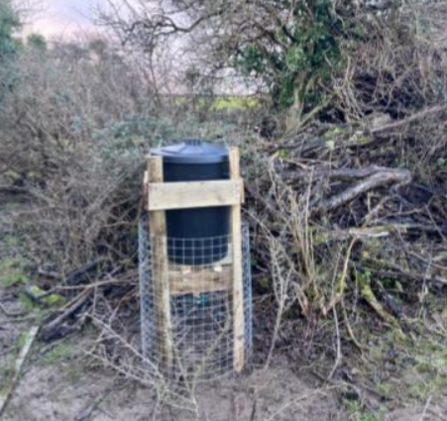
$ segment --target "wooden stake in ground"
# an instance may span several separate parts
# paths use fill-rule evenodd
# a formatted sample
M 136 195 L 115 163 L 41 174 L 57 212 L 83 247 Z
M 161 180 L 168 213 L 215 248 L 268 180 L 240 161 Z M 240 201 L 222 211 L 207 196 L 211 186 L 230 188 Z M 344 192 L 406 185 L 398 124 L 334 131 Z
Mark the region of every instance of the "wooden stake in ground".
M 151 249 L 155 258 L 156 275 L 154 278 L 154 290 L 156 299 L 155 304 L 157 308 L 157 331 L 163 356 L 163 360 L 165 365 L 168 370 L 172 367 L 173 357 L 173 350 L 172 329 L 170 299 L 169 277 L 168 268 L 167 231 L 165 210 L 152 211 L 150 208 L 149 219 L 149 223 L 152 242 Z M 162 183 L 164 178 L 163 171 L 163 162 L 161 157 L 150 156 L 148 160 L 148 179 L 150 183 Z M 149 183 L 148 189 L 149 198 L 152 193 Z
M 231 230 L 233 250 L 233 312 L 234 348 L 234 370 L 238 372 L 242 371 L 244 364 L 244 323 L 243 294 L 242 250 L 241 221 L 241 203 L 231 206 Z M 230 148 L 230 179 L 240 181 L 240 169 L 239 152 L 237 148 Z
M 19 355 L 15 363 L 14 374 L 11 383 L 4 394 L 0 395 L 0 419 L 5 411 L 14 391 L 18 384 L 20 379 L 22 369 L 30 352 L 30 351 L 39 331 L 39 327 L 37 326 L 31 329 L 26 336 L 25 344 L 20 351 Z

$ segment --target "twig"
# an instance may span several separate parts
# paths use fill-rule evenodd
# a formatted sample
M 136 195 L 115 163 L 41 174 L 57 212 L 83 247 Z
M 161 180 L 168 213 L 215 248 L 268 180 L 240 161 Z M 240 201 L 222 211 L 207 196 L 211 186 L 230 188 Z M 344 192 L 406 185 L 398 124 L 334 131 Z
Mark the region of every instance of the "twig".
M 110 394 L 113 388 L 109 388 L 104 391 L 104 393 L 98 398 L 94 399 L 92 403 L 87 406 L 86 408 L 81 411 L 75 416 L 74 421 L 89 421 L 92 417 L 95 411 L 97 411 L 102 403 L 105 401 Z
M 339 303 L 342 299 L 344 295 L 346 287 L 346 282 L 352 250 L 357 240 L 357 237 L 353 237 L 347 251 L 343 267 L 343 270 L 336 287 L 330 302 L 325 310 L 327 313 Z
M 424 421 L 426 415 L 431 403 L 432 397 L 430 396 L 427 401 L 422 413 L 419 419 L 419 421 Z
M 19 382 L 22 369 L 25 362 L 28 356 L 39 331 L 40 326 L 34 326 L 27 334 L 25 343 L 20 352 L 15 364 L 14 375 L 12 380 L 4 395 L 0 397 L 0 418 L 5 411 L 8 404 L 11 398 L 13 393 Z
M 442 414 L 436 410 L 430 408 L 429 407 L 427 411 L 438 418 L 439 418 L 440 421 L 447 421 L 447 417 Z
M 341 345 L 341 341 L 340 334 L 338 317 L 336 309 L 336 306 L 332 307 L 334 317 L 335 325 L 335 329 L 337 344 L 337 351 L 336 360 L 330 373 L 328 379 L 332 379 L 337 369 L 341 363 L 342 359 Z
M 94 283 L 86 285 L 70 286 L 57 286 L 54 291 L 68 291 L 81 290 L 79 289 L 85 290 L 94 289 L 99 287 L 117 285 L 122 285 L 131 284 L 130 282 L 126 282 L 126 280 L 120 279 L 112 279 L 105 281 L 101 281 Z
M 41 268 L 38 268 L 37 272 L 40 276 L 57 280 L 61 280 L 62 278 L 63 277 L 59 274 L 55 272 L 45 270 Z
M 352 328 L 351 323 L 350 325 L 348 314 L 345 306 L 343 301 L 342 299 L 341 303 L 345 325 L 349 336 L 354 345 L 356 346 L 361 353 L 362 354 L 362 358 L 364 358 L 363 352 L 365 348 L 357 339 Z
M 21 312 L 10 312 L 5 308 L 3 304 L 0 303 L 0 311 L 4 313 L 7 317 L 14 317 L 12 318 L 24 316 L 27 313 Z

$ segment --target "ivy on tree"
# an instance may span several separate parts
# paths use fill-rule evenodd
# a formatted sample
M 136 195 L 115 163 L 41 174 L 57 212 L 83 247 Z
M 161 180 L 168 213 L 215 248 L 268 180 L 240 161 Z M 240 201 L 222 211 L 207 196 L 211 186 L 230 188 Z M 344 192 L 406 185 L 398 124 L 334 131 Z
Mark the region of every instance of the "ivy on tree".
M 343 22 L 335 10 L 331 1 L 327 0 L 307 0 L 299 2 L 293 2 L 289 0 L 272 1 L 270 13 L 279 15 L 286 10 L 291 10 L 290 18 L 286 21 L 278 19 L 278 26 L 273 29 L 264 28 L 264 37 L 240 45 L 234 57 L 234 66 L 246 75 L 260 77 L 271 94 L 275 108 L 279 111 L 293 107 L 299 115 L 315 107 L 322 100 L 323 90 L 319 88 L 329 79 L 334 69 L 338 67 L 342 61 L 341 37 L 343 33 Z

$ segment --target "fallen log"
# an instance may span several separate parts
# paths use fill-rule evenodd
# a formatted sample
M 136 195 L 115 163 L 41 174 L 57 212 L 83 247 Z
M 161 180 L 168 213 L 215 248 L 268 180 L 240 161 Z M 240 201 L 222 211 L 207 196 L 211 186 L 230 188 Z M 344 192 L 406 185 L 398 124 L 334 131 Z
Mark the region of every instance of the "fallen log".
M 413 272 L 408 272 L 404 270 L 400 269 L 394 270 L 378 270 L 372 269 L 372 272 L 376 275 L 383 278 L 398 279 L 405 279 L 410 281 L 425 282 L 429 284 L 436 285 L 443 287 L 447 287 L 447 279 L 438 276 Z
M 43 325 L 40 336 L 43 341 L 48 341 L 65 336 L 65 335 L 73 330 L 69 328 L 64 328 L 64 324 L 69 318 L 73 318 L 77 314 L 78 314 L 87 303 L 94 291 L 93 289 L 86 289 L 60 311 L 56 315 L 52 315 L 47 319 L 47 323 Z
M 350 202 L 360 195 L 369 191 L 391 184 L 406 184 L 412 181 L 412 176 L 409 170 L 391 169 L 383 169 L 373 174 L 362 181 L 347 189 L 341 193 L 333 197 L 322 202 L 317 208 L 318 211 L 323 212 L 328 212 L 337 208 Z
M 422 120 L 440 113 L 442 112 L 446 112 L 447 108 L 443 105 L 438 105 L 440 106 L 435 106 L 414 114 L 404 119 L 393 122 L 370 130 L 370 133 L 375 134 L 385 132 L 405 126 L 414 122 Z
M 68 274 L 63 283 L 68 286 L 78 285 L 89 280 L 91 276 L 92 277 L 99 271 L 100 264 L 104 262 L 104 258 L 100 258 L 81 267 Z

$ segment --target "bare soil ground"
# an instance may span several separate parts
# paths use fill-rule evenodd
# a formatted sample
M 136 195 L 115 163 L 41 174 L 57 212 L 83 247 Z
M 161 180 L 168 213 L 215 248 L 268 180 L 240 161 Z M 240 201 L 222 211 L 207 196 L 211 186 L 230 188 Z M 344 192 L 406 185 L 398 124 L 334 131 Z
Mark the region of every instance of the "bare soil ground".
M 86 340 L 78 337 L 52 349 L 36 346 L 5 413 L 4 421 L 57 421 L 64 420 L 83 421 L 87 420 L 104 421 L 108 420 L 133 421 L 157 420 L 168 421 L 208 420 L 219 421 L 239 420 L 316 421 L 342 421 L 347 419 L 346 415 L 332 390 L 312 387 L 296 375 L 286 361 L 276 361 L 270 370 L 255 369 L 249 374 L 198 387 L 195 395 L 196 411 L 183 409 L 173 404 L 160 407 L 152 391 L 115 376 L 105 368 L 94 367 L 83 351 Z M 0 384 L 6 384 L 9 372 L 4 367 L 9 367 L 16 352 L 21 332 L 27 329 L 26 323 L 13 323 L 3 313 L 0 317 L 0 336 L 2 377 Z
M 196 410 L 184 409 L 175 405 L 159 405 L 154 392 L 133 382 L 126 380 L 94 362 L 85 353 L 91 331 L 52 346 L 36 344 L 19 383 L 4 415 L 3 421 L 88 421 L 128 420 L 137 421 L 155 420 L 166 421 L 186 421 L 193 420 L 228 421 L 232 420 L 249 421 L 365 421 L 443 421 L 447 419 L 447 400 L 441 402 L 429 399 L 425 405 L 412 405 L 392 411 L 381 411 L 379 416 L 351 410 L 342 403 L 340 388 L 319 387 L 307 378 L 297 375 L 293 363 L 283 358 L 276 358 L 268 370 L 253 369 L 251 373 L 198 387 L 195 394 Z M 1 312 L 0 317 L 0 383 L 2 387 L 7 384 L 11 367 L 21 341 L 21 336 L 29 327 L 29 321 L 17 322 Z M 1 302 L 8 312 L 19 311 L 20 306 L 12 295 L 3 291 L 0 296 Z
M 263 420 L 310 420 L 314 421 L 345 420 L 338 406 L 336 400 L 324 391 L 310 389 L 284 369 L 276 370 L 244 378 L 241 383 L 231 382 L 212 386 L 199 392 L 197 413 L 172 407 L 158 408 L 151 392 L 145 389 L 128 386 L 112 392 L 105 401 L 101 403 L 91 418 L 96 421 L 117 420 L 167 420 L 246 420 L 256 419 Z M 88 376 L 73 382 L 68 374 L 57 370 L 53 367 L 42 369 L 33 368 L 23 380 L 11 404 L 6 420 L 10 421 L 71 420 L 82 419 L 82 414 L 89 411 L 89 407 L 104 393 L 111 381 L 107 376 L 97 374 Z M 280 388 L 287 381 L 287 388 Z

